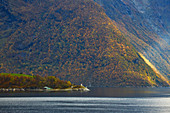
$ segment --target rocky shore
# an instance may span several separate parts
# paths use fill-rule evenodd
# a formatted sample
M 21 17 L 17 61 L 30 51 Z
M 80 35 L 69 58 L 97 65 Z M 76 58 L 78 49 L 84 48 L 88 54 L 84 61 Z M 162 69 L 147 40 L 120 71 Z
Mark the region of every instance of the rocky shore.
M 1 88 L 0 91 L 3 92 L 8 92 L 13 91 L 11 92 L 20 91 L 27 91 L 23 88 Z
M 0 92 L 12 92 L 19 91 L 23 92 L 27 91 L 32 92 L 42 92 L 46 91 L 57 92 L 61 92 L 74 91 L 86 91 L 84 92 L 89 91 L 91 91 L 86 87 L 82 88 L 74 88 L 60 89 L 30 89 L 24 88 L 26 89 L 22 88 L 2 88 L 1 87 Z

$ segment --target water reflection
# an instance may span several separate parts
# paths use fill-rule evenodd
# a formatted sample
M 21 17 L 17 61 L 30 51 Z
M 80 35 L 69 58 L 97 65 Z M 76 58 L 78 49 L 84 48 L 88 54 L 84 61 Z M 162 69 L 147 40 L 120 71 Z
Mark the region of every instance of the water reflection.
M 3 92 L 0 93 L 0 97 L 126 97 L 134 97 L 132 98 L 139 97 L 170 97 L 170 88 L 90 88 L 91 91 L 89 92 L 69 91 L 71 92 L 13 92 L 9 93 Z
M 161 93 L 164 93 L 161 91 L 165 89 L 159 88 L 161 89 L 155 88 L 101 88 L 103 89 L 99 88 L 94 88 L 93 92 L 95 93 L 95 91 L 97 95 L 98 93 L 98 96 L 114 97 L 137 97 L 154 96 L 158 95 L 156 96 L 160 95 L 161 97 Z M 168 90 L 170 90 L 169 88 Z

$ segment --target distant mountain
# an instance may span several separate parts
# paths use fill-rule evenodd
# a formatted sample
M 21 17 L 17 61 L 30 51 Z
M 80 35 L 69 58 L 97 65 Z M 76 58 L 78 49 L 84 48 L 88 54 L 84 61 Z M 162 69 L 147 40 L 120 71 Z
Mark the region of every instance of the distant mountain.
M 125 36 L 127 40 L 129 40 L 139 52 L 145 56 L 157 69 L 161 74 L 170 78 L 170 45 L 169 47 L 170 41 L 170 1 L 168 0 L 94 0 L 104 8 L 106 13 L 114 22 L 114 23 Z
M 77 84 L 82 83 L 86 85 L 107 87 L 116 86 L 168 86 L 169 84 L 166 79 L 153 71 L 144 61 L 141 55 L 137 51 L 122 34 L 115 25 L 115 23 L 109 18 L 101 7 L 101 6 L 91 0 L 16 0 L 18 1 L 10 0 L 3 0 L 0 5 L 2 6 L 0 15 L 1 35 L 0 39 L 2 43 L 1 42 L 0 63 L 0 72 L 32 74 L 34 75 L 38 74 L 43 76 L 50 75 L 56 76 L 63 80 L 69 80 Z

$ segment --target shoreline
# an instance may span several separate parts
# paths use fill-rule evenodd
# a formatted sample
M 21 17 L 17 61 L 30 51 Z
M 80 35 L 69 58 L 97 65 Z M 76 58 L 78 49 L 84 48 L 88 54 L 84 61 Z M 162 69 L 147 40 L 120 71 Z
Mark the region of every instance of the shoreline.
M 2 88 L 1 87 L 0 92 L 16 92 L 14 91 L 18 92 L 16 91 L 21 92 L 28 92 L 26 91 L 31 92 L 61 92 L 76 91 L 85 91 L 83 92 L 91 91 L 86 87 L 82 88 L 74 88 L 60 89 L 31 89 L 17 88 Z

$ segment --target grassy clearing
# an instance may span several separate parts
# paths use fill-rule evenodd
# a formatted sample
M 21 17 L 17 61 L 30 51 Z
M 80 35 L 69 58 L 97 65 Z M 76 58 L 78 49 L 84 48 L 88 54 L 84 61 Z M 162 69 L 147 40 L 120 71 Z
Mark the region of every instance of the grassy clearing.
M 9 75 L 14 76 L 18 76 L 21 77 L 19 76 L 30 77 L 34 77 L 30 75 L 21 74 L 9 73 L 0 73 L 0 75 Z

